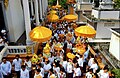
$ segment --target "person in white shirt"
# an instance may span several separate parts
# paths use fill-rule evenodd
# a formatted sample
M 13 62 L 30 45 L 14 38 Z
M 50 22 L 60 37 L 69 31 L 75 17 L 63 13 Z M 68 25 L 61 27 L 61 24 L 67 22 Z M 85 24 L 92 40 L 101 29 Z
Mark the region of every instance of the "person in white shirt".
M 22 65 L 21 67 L 20 74 L 20 78 L 29 78 L 29 71 L 27 70 L 25 65 Z
M 91 69 L 93 69 L 93 72 L 96 73 L 96 71 L 98 68 L 97 62 L 94 58 L 93 63 L 90 68 Z
M 90 70 L 86 73 L 85 78 L 92 78 L 93 76 L 92 77 L 93 69 L 88 69 Z
M 79 56 L 81 57 L 77 60 L 80 67 L 81 68 L 83 68 L 83 64 L 84 60 L 82 55 Z
M 22 58 L 21 60 L 19 55 L 16 55 L 14 60 L 13 60 L 12 64 L 14 67 L 14 69 L 17 75 L 17 78 L 20 78 L 20 68 L 21 70 Z
M 66 78 L 66 73 L 64 72 L 64 68 L 61 68 L 59 74 L 58 73 L 58 78 Z
M 57 63 L 53 63 L 53 73 L 54 71 L 55 75 L 59 75 L 58 74 L 60 71 L 60 69 Z
M 3 75 L 1 69 L 1 63 L 0 65 L 0 78 L 3 78 Z
M 46 57 L 45 61 L 43 69 L 44 69 L 44 77 L 47 78 L 49 71 L 52 67 L 51 66 L 49 63 L 49 61 Z
M 41 76 L 42 75 L 43 78 L 44 76 L 44 69 L 42 68 L 42 64 L 40 62 L 37 66 L 37 69 L 41 70 L 40 71 Z
M 74 64 L 74 70 L 73 68 L 74 72 L 73 77 L 76 78 L 80 78 L 81 74 L 81 69 L 80 71 L 79 64 L 77 63 Z
M 69 61 L 67 64 L 67 78 L 73 78 L 73 64 L 71 60 L 72 59 L 67 60 Z
M 67 69 L 67 61 L 65 57 L 63 57 L 62 65 L 66 73 Z
M 101 71 L 98 73 L 99 78 L 109 78 L 109 72 L 108 74 L 109 69 L 106 67 L 105 66 L 103 70 L 99 70 Z
M 43 78 L 41 74 L 39 69 L 36 69 L 35 72 L 34 78 Z
M 88 62 L 88 66 L 91 67 L 91 65 L 92 65 L 94 60 L 94 56 L 92 55 L 90 55 L 90 58 Z
M 24 59 L 24 64 L 29 72 L 30 78 L 31 78 L 31 72 L 32 74 L 31 70 L 32 64 L 29 56 L 26 56 L 25 61 Z
M 12 67 L 10 62 L 5 60 L 7 59 L 4 57 L 2 59 L 1 70 L 4 78 L 11 78 L 11 69 Z

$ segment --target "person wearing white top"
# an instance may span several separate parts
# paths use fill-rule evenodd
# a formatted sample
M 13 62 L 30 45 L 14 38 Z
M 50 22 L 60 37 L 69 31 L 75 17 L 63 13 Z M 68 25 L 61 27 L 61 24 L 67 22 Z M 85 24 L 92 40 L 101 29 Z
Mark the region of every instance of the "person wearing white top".
M 20 78 L 29 78 L 29 71 L 27 70 L 25 65 L 22 65 L 21 67 L 20 74 Z
M 94 78 L 92 76 L 93 70 L 91 69 L 86 73 L 85 78 Z
M 71 63 L 69 58 L 69 62 L 67 64 L 67 77 L 69 78 L 73 78 L 73 66 L 72 61 Z
M 67 71 L 67 62 L 65 56 L 63 59 L 62 66 L 63 66 L 65 71 Z
M 92 65 L 94 60 L 94 56 L 92 55 L 91 55 L 89 60 L 88 63 L 89 68 L 91 65 Z
M 37 65 L 37 69 L 41 70 L 40 71 L 40 75 L 41 74 L 43 78 L 44 76 L 44 69 L 42 68 L 42 64 L 41 63 Z
M 58 67 L 56 63 L 53 63 L 53 70 L 56 75 L 58 75 L 58 74 L 60 71 L 59 65 Z
M 41 74 L 39 69 L 36 69 L 35 72 L 34 78 L 43 78 Z
M 98 74 L 99 78 L 109 78 L 109 72 L 108 74 L 109 69 L 107 68 L 102 69 L 104 70 L 100 70 L 100 72 Z
M 31 78 L 31 72 L 32 74 L 31 70 L 32 64 L 29 56 L 27 56 L 24 61 L 24 64 L 29 72 L 30 78 Z
M 79 56 L 81 57 L 77 60 L 80 67 L 82 68 L 83 66 L 84 59 L 83 59 L 82 55 Z
M 14 67 L 14 69 L 17 75 L 17 78 L 20 78 L 20 73 L 22 61 L 22 58 L 21 60 L 19 55 L 16 55 L 14 60 L 13 60 L 12 64 Z
M 76 78 L 80 78 L 81 74 L 81 69 L 80 71 L 79 64 L 77 63 L 74 64 L 74 70 L 73 68 L 74 72 L 73 77 Z
M 3 75 L 1 69 L 1 63 L 0 65 L 0 78 L 3 78 Z
M 11 71 L 12 67 L 10 62 L 5 60 L 7 59 L 4 57 L 2 59 L 1 70 L 4 78 L 11 78 Z
M 98 66 L 96 60 L 94 58 L 93 63 L 90 68 L 91 69 L 93 69 L 93 72 L 96 73 L 96 71 L 98 68 Z
M 49 71 L 52 67 L 51 66 L 49 63 L 48 59 L 45 59 L 44 68 L 43 66 L 44 72 L 44 77 L 47 78 Z

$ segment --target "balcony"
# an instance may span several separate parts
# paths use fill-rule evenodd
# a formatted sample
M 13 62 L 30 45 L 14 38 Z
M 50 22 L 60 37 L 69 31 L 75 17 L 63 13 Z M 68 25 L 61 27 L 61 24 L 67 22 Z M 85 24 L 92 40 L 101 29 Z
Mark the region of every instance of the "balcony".
M 28 54 L 28 56 L 32 56 L 33 48 L 33 46 L 5 46 L 1 52 L 0 53 L 0 62 L 1 62 L 3 57 L 8 57 L 6 58 L 11 60 L 10 61 L 15 58 L 15 55 L 18 54 L 19 54 L 21 58 L 25 58 Z

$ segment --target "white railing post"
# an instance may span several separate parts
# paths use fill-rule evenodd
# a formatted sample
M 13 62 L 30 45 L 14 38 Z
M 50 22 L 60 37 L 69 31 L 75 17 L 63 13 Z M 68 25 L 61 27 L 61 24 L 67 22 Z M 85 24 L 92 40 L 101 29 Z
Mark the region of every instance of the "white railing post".
M 5 46 L 0 53 L 0 62 L 1 62 L 4 55 L 5 57 L 7 54 L 7 47 Z M 6 52 L 6 55 L 5 54 Z

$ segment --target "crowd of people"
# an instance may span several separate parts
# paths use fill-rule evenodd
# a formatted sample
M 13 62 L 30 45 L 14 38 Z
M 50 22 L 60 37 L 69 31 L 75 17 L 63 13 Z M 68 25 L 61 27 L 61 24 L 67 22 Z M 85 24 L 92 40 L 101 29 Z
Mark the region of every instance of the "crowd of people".
M 12 78 L 12 76 L 13 70 L 16 74 L 17 78 L 115 78 L 114 73 L 115 72 L 108 73 L 109 69 L 107 65 L 104 66 L 104 68 L 100 69 L 98 64 L 95 58 L 97 56 L 92 55 L 90 52 L 90 48 L 88 45 L 88 43 L 87 38 L 80 37 L 76 37 L 74 33 L 74 28 L 75 28 L 77 24 L 74 22 L 61 21 L 57 22 L 51 22 L 45 21 L 45 26 L 51 29 L 53 33 L 52 36 L 51 40 L 50 40 L 45 44 L 40 45 L 40 47 L 37 53 L 39 59 L 36 63 L 31 61 L 31 57 L 27 55 L 25 59 L 21 59 L 19 55 L 16 55 L 14 60 L 11 62 L 7 59 L 5 57 L 2 59 L 2 63 L 0 65 L 0 78 Z M 85 49 L 85 51 L 82 55 L 78 52 L 74 51 L 73 47 L 74 49 L 77 43 L 78 44 L 82 45 Z M 44 53 L 43 50 L 46 44 L 49 44 L 50 48 L 50 56 L 45 57 L 43 53 Z M 58 11 L 58 15 L 62 17 L 62 16 L 67 14 L 66 11 L 62 10 Z M 58 51 L 54 48 L 56 44 L 60 44 L 62 47 L 63 48 L 59 51 Z M 72 59 L 67 56 L 67 52 L 68 53 L 74 54 L 75 57 Z M 48 9 L 49 12 L 52 9 Z

